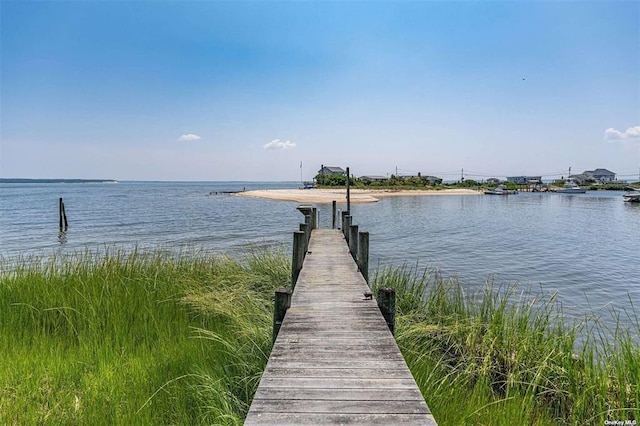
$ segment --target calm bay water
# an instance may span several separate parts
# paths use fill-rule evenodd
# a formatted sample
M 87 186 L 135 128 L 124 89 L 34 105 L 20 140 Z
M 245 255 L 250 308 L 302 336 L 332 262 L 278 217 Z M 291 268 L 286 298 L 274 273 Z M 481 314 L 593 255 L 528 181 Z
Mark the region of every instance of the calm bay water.
M 640 306 L 640 269 L 638 240 L 640 236 L 640 206 L 622 202 L 621 192 L 591 192 L 577 195 L 526 193 L 506 197 L 488 196 L 447 196 L 386 198 L 377 203 L 352 205 L 352 213 L 360 229 L 370 231 L 371 267 L 404 264 L 438 268 L 444 276 L 456 275 L 468 289 L 481 289 L 488 278 L 498 283 L 517 284 L 547 294 L 556 292 L 567 313 L 576 317 L 610 306 L 629 308 L 631 301 Z M 22 255 L 44 255 L 88 249 L 98 251 L 107 246 L 173 249 L 186 246 L 214 252 L 240 254 L 250 247 L 280 245 L 290 252 L 292 233 L 303 218 L 295 209 L 298 203 L 211 194 L 215 192 L 257 189 L 296 188 L 298 183 L 212 182 L 171 183 L 167 182 L 124 182 L 115 184 L 0 184 L 0 255 L 7 259 Z M 70 226 L 65 235 L 58 232 L 58 197 L 64 198 Z M 321 227 L 330 227 L 331 205 L 319 205 Z

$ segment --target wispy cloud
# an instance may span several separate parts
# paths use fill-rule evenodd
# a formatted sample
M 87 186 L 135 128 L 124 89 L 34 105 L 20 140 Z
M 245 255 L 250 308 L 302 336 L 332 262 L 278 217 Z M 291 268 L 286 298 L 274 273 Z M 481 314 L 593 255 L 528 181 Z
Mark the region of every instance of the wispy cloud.
M 196 141 L 201 139 L 201 136 L 200 136 L 196 134 L 190 134 L 184 134 L 180 136 L 179 141 Z
M 296 143 L 288 141 L 280 141 L 279 139 L 275 139 L 270 142 L 264 145 L 265 150 L 266 149 L 288 149 L 295 148 L 296 144 Z
M 608 141 L 612 141 L 628 139 L 640 139 L 640 126 L 633 126 L 635 127 L 630 127 L 624 132 L 611 128 L 606 129 L 604 139 Z

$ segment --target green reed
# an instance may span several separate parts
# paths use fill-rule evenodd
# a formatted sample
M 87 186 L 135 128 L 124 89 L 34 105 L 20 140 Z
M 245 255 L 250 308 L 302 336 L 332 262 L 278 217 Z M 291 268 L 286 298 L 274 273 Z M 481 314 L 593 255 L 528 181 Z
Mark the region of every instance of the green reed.
M 273 289 L 287 282 L 290 276 L 288 259 L 280 252 L 254 252 L 241 261 L 198 254 L 174 255 L 161 252 L 123 251 L 112 249 L 100 254 L 86 252 L 63 257 L 23 260 L 17 264 L 5 262 L 0 266 L 0 349 L 0 424 L 68 423 L 73 424 L 241 424 L 267 359 L 270 348 L 271 309 Z
M 554 295 L 543 298 L 532 296 L 527 292 L 518 292 L 516 286 L 497 287 L 488 282 L 481 294 L 467 294 L 456 279 L 444 280 L 434 271 L 405 267 L 380 269 L 374 277 L 374 287 L 395 287 L 397 294 L 397 340 L 405 358 L 436 419 L 441 425 L 452 424 L 604 424 L 605 420 L 638 420 L 640 416 L 640 348 L 638 344 L 639 321 L 635 314 L 623 313 L 631 328 L 624 329 L 618 324 L 612 331 L 594 317 L 583 323 L 567 321 Z

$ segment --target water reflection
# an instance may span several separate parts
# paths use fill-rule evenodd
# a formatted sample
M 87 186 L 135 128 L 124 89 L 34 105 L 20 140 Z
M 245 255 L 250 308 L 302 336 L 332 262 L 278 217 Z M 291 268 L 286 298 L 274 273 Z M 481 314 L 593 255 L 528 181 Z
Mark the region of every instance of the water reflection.
M 66 244 L 68 240 L 67 237 L 67 231 L 61 229 L 58 234 L 58 241 L 61 246 L 67 245 Z

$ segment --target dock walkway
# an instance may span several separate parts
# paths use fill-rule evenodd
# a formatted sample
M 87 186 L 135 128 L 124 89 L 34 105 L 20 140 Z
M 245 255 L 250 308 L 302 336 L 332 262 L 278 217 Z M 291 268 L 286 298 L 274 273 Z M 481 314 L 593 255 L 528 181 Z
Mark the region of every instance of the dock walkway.
M 437 425 L 418 388 L 375 301 L 364 297 L 369 288 L 359 272 L 341 232 L 337 230 L 313 230 L 308 251 L 292 297 L 291 305 L 288 309 L 244 425 L 367 424 Z

